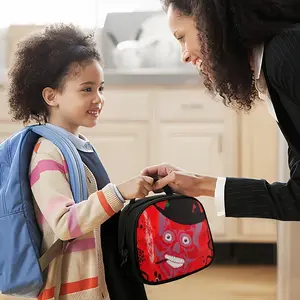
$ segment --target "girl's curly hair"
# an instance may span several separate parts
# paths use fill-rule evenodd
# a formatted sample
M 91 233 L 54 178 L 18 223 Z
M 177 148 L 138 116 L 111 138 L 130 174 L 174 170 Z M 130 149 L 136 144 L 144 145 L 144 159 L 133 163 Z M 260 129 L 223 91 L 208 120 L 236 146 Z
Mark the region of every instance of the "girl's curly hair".
M 46 122 L 48 118 L 48 110 L 47 105 L 42 96 L 42 92 L 45 87 L 49 87 L 62 91 L 64 86 L 66 76 L 70 71 L 71 64 L 75 62 L 82 65 L 85 61 L 95 60 L 100 62 L 100 56 L 96 48 L 96 44 L 93 38 L 93 34 L 84 32 L 74 25 L 59 24 L 55 24 L 45 28 L 44 30 L 32 34 L 19 43 L 11 66 L 9 72 L 8 101 L 13 119 L 21 121 L 25 124 L 32 120 L 40 122 Z
M 204 76 L 204 83 L 210 92 L 219 94 L 223 99 L 224 104 L 233 106 L 239 109 L 250 110 L 257 96 L 253 75 L 250 65 L 250 60 L 252 53 L 254 47 L 266 42 L 286 28 L 300 21 L 300 0 L 161 0 L 163 6 L 165 10 L 171 5 L 183 15 L 192 17 L 195 21 L 199 34 L 199 45 L 202 58 L 203 69 L 212 76 L 213 82 L 209 79 L 208 75 L 202 72 Z

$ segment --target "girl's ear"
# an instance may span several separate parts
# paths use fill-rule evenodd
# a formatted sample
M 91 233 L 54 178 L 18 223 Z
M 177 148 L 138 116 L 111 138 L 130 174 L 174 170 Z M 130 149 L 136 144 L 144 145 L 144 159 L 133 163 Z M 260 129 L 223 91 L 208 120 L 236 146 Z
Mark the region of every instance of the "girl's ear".
M 54 107 L 58 106 L 57 98 L 56 96 L 57 92 L 53 88 L 47 87 L 43 89 L 42 94 L 44 100 L 49 106 Z

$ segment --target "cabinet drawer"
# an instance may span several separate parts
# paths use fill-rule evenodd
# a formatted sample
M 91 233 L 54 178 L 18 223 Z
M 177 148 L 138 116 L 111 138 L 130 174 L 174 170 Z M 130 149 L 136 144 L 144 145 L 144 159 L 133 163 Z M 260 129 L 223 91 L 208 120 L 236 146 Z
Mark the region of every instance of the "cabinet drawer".
M 151 112 L 149 105 L 148 98 L 148 90 L 132 90 L 130 89 L 110 90 L 107 88 L 104 93 L 105 99 L 105 103 L 104 108 L 102 112 L 101 119 L 106 120 L 141 120 L 148 120 Z
M 183 90 L 161 91 L 156 95 L 157 103 L 157 111 L 159 119 L 163 121 L 195 121 L 218 120 L 224 120 L 224 108 L 223 104 L 220 100 L 216 100 L 203 89 L 198 90 Z

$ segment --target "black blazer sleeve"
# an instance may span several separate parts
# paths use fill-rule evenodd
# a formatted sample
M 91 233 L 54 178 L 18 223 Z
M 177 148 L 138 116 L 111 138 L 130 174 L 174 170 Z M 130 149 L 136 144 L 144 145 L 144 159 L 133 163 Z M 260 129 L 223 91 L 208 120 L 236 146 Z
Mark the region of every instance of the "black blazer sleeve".
M 239 217 L 266 218 L 287 221 L 300 221 L 300 162 L 297 155 L 292 153 L 293 159 L 292 168 L 290 163 L 291 177 L 287 183 L 270 183 L 265 180 L 260 180 L 241 178 L 227 178 L 225 188 L 225 209 L 227 217 Z M 281 116 L 281 121 L 286 124 L 288 129 L 293 132 L 294 141 L 300 145 L 300 39 L 300 29 L 290 29 L 272 39 L 265 50 L 264 60 L 265 74 L 268 78 L 268 86 L 271 86 L 276 95 L 280 106 L 284 112 Z

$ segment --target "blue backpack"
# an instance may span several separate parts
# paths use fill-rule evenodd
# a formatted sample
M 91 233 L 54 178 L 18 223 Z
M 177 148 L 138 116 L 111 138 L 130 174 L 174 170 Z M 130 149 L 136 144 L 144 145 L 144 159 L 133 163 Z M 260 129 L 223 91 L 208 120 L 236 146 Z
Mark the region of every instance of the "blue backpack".
M 71 188 L 75 202 L 77 203 L 87 198 L 87 190 L 84 167 L 81 159 L 74 145 L 66 138 L 57 131 L 44 125 L 32 125 L 25 128 L 9 138 L 0 145 L 0 290 L 3 294 L 12 295 L 20 297 L 37 297 L 44 285 L 45 271 L 52 259 L 61 254 L 63 242 L 58 240 L 54 243 L 46 253 L 41 256 L 40 251 L 42 236 L 37 223 L 33 206 L 33 199 L 29 181 L 29 167 L 34 147 L 40 136 L 44 137 L 56 145 L 61 151 L 66 161 L 69 171 Z

